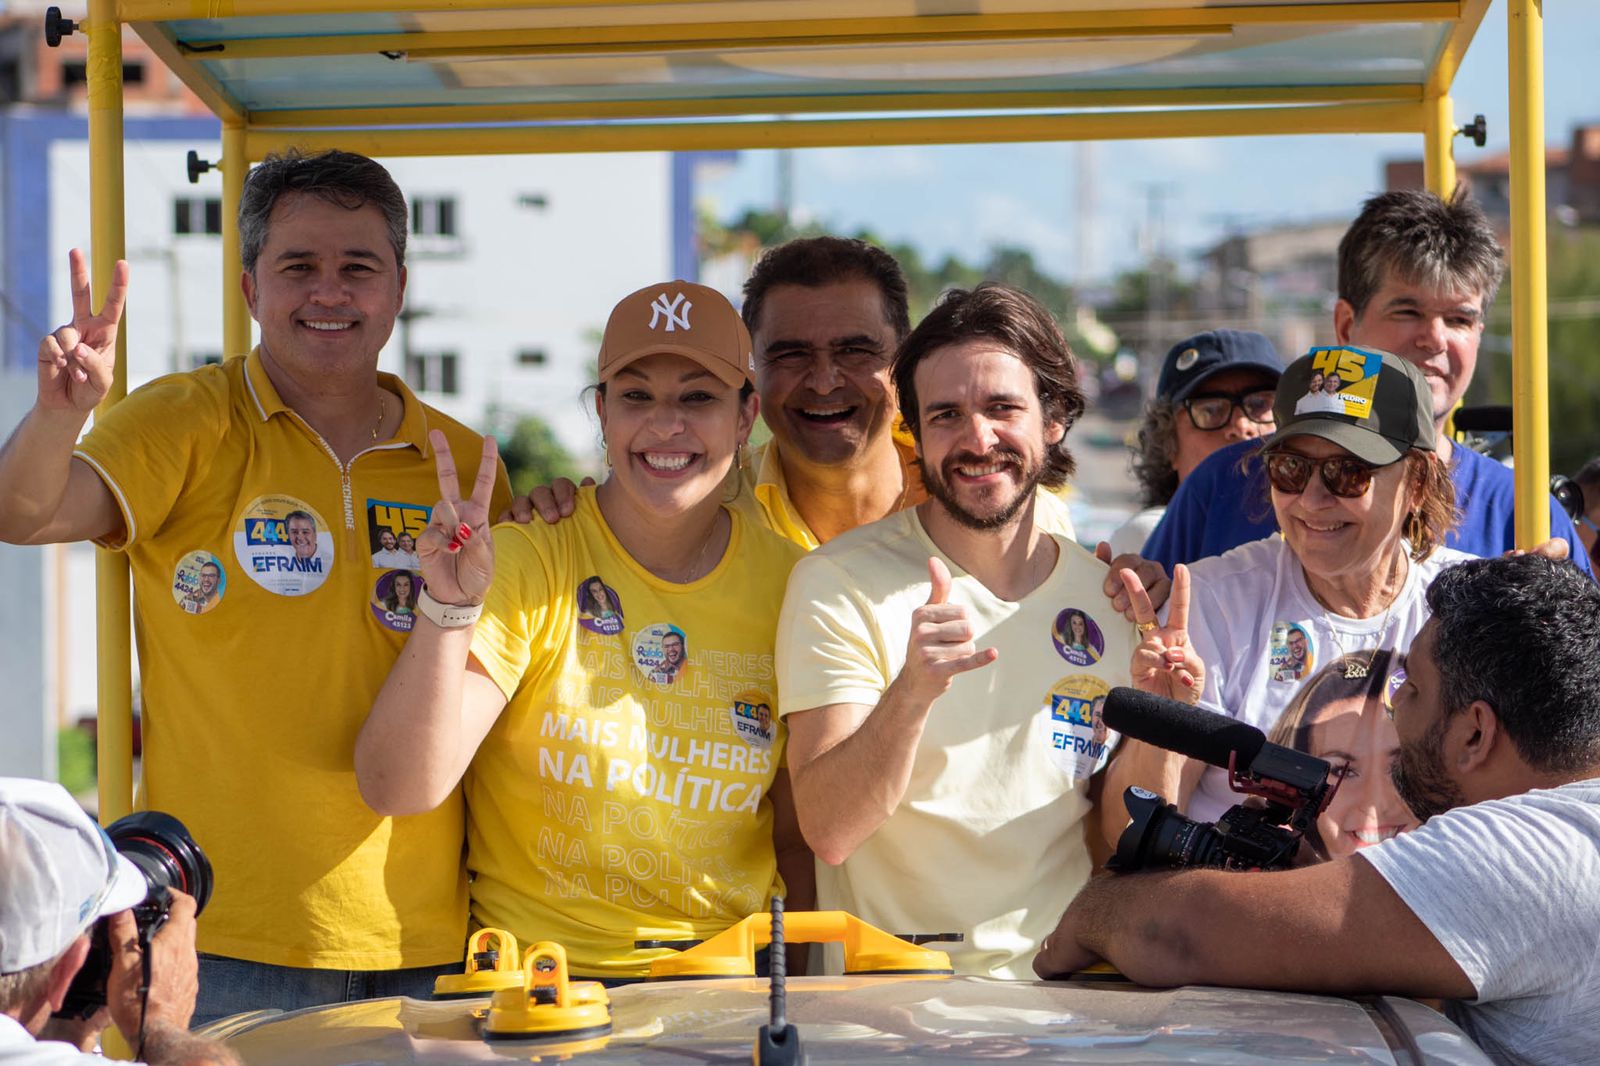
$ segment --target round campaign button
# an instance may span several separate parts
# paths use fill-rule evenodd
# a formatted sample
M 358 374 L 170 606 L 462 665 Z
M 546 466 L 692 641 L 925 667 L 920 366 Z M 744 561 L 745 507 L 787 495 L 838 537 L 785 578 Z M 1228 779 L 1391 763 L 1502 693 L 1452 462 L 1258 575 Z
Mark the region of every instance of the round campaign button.
M 221 561 L 209 551 L 195 550 L 184 554 L 175 567 L 172 589 L 174 598 L 180 608 L 188 614 L 206 614 L 218 605 L 226 592 L 227 576 Z
M 577 589 L 578 620 L 581 627 L 596 634 L 608 636 L 619 634 L 624 627 L 624 619 L 620 597 L 599 575 L 593 575 L 581 581 Z
M 388 629 L 403 633 L 410 632 L 414 625 L 417 607 L 417 598 L 424 586 L 421 575 L 408 570 L 392 570 L 381 575 L 375 584 L 369 607 L 375 618 Z
M 1105 645 L 1104 636 L 1099 626 L 1084 610 L 1069 606 L 1057 615 L 1053 624 L 1051 638 L 1056 651 L 1069 663 L 1079 666 L 1089 666 L 1098 662 L 1103 654 Z
M 751 745 L 763 749 L 770 748 L 774 740 L 776 723 L 771 707 L 772 700 L 768 694 L 753 689 L 736 695 L 731 710 L 732 723 L 735 733 Z
M 658 623 L 647 626 L 636 635 L 633 644 L 634 663 L 647 680 L 658 685 L 669 686 L 681 680 L 689 667 L 687 641 L 684 630 L 670 623 Z
M 328 577 L 334 561 L 334 537 L 329 527 L 311 507 L 299 499 L 284 495 L 263 495 L 251 502 L 244 510 L 234 534 L 235 553 L 244 572 L 254 581 L 269 592 L 289 596 L 305 595 L 320 587 Z
M 1088 779 L 1107 758 L 1111 735 L 1103 719 L 1103 706 L 1110 689 L 1104 681 L 1091 675 L 1077 674 L 1061 678 L 1046 694 L 1041 709 L 1036 717 L 1038 739 L 1053 765 L 1076 778 Z

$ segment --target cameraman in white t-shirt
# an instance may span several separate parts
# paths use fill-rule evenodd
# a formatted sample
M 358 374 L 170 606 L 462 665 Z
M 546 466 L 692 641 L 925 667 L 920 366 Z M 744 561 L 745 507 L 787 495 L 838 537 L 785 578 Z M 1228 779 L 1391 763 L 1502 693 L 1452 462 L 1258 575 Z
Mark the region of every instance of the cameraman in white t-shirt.
M 1401 797 L 1424 823 L 1420 828 L 1345 858 L 1286 872 L 1162 871 L 1096 879 L 1075 899 L 1033 963 L 1041 976 L 1065 974 L 1103 958 L 1137 982 L 1158 986 L 1210 984 L 1338 994 L 1383 993 L 1447 999 L 1447 1012 L 1498 1062 L 1551 1066 L 1594 1062 L 1600 1023 L 1600 588 L 1571 565 L 1528 554 L 1467 562 L 1445 569 L 1427 591 L 1432 617 L 1410 647 L 1406 676 L 1394 693 L 1392 713 L 1402 745 L 1391 774 Z
M 143 1062 L 156 1065 L 238 1064 L 232 1053 L 218 1043 L 186 1032 L 196 997 L 195 901 L 174 889 L 167 920 L 150 940 L 148 967 L 143 961 L 132 908 L 146 899 L 147 880 L 58 784 L 30 779 L 0 778 L 0 1066 L 70 1066 L 108 1061 L 88 1052 L 108 1023 L 114 1023 Z M 101 917 L 108 920 L 109 969 L 105 989 L 107 1005 L 85 1020 L 52 1018 L 90 954 L 91 928 Z

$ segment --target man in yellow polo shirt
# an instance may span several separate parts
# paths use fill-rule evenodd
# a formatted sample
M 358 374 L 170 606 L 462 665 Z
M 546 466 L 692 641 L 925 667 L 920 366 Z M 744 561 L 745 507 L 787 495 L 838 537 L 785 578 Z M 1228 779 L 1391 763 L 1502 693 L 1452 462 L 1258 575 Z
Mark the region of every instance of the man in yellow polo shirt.
M 424 528 L 439 491 L 428 431 L 441 428 L 459 455 L 481 450 L 481 437 L 417 400 L 400 380 L 375 368 L 403 301 L 408 214 L 402 194 L 381 165 L 349 152 L 268 158 L 248 177 L 240 209 L 244 291 L 262 339 L 248 356 L 157 380 L 115 405 L 78 444 L 83 425 L 110 385 L 128 268 L 119 263 L 101 312 L 93 313 L 84 257 L 72 253 L 73 321 L 40 342 L 38 400 L 0 452 L 0 540 L 32 544 L 88 539 L 128 553 L 136 596 L 145 748 L 141 804 L 180 816 L 213 861 L 217 891 L 199 920 L 200 994 L 195 1023 L 257 1007 L 291 1009 L 329 1001 L 431 991 L 432 977 L 461 957 L 466 927 L 463 806 L 458 794 L 428 815 L 379 818 L 361 800 L 353 768 L 354 739 L 412 624 L 412 614 L 385 609 L 396 583 L 418 583 L 409 570 L 374 564 L 385 544 Z M 495 498 L 510 502 L 503 468 Z

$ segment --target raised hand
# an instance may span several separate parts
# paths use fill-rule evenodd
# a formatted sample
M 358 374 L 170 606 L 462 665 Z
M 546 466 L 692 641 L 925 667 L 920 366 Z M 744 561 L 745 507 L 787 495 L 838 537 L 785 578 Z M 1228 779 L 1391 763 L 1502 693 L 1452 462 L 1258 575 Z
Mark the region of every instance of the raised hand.
M 99 314 L 92 313 L 90 271 L 85 257 L 80 249 L 71 249 L 69 257 L 73 320 L 41 340 L 38 358 L 38 405 L 45 410 L 89 412 L 104 399 L 112 385 L 118 329 L 129 281 L 129 265 L 120 259 L 115 265 L 108 293 Z
M 432 511 L 429 525 L 416 540 L 424 585 L 432 598 L 444 604 L 467 605 L 482 603 L 493 575 L 493 544 L 489 532 L 489 508 L 497 474 L 497 446 L 493 436 L 485 436 L 479 471 L 470 498 L 462 500 L 456 466 L 445 434 L 435 429 L 428 436 L 435 451 L 441 498 Z
M 929 557 L 929 568 L 931 589 L 928 601 L 913 612 L 906 662 L 899 679 L 913 691 L 930 702 L 948 689 L 955 675 L 988 665 L 998 658 L 998 650 L 990 648 L 980 651 L 975 648 L 973 627 L 965 606 L 947 602 L 953 580 L 946 566 L 939 557 Z
M 1139 689 L 1193 705 L 1198 703 L 1204 689 L 1205 666 L 1189 641 L 1187 622 L 1190 600 L 1190 576 L 1186 566 L 1179 564 L 1173 573 L 1167 625 L 1157 623 L 1157 611 L 1136 573 L 1124 569 L 1120 575 L 1130 599 L 1142 640 L 1133 653 L 1130 670 L 1133 683 Z

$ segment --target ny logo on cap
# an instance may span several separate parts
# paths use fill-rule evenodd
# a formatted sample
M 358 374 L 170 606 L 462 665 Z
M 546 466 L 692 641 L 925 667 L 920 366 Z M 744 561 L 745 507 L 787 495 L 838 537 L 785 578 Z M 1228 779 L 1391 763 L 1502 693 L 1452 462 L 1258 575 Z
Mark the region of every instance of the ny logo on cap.
M 669 302 L 665 292 L 656 297 L 650 308 L 652 313 L 649 328 L 653 330 L 657 329 L 660 321 L 665 317 L 665 331 L 672 332 L 679 328 L 686 330 L 691 328 L 688 315 L 693 305 L 681 291 Z

